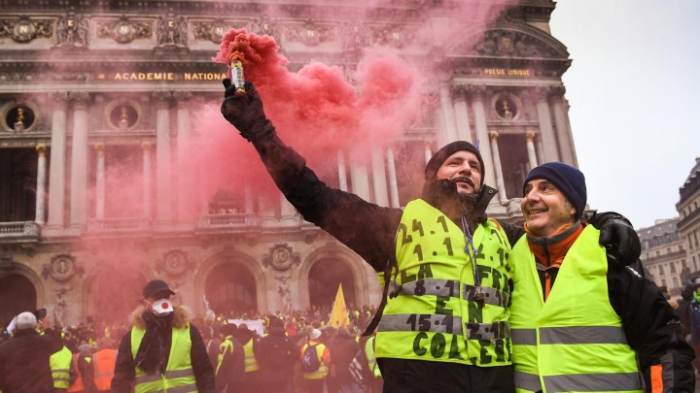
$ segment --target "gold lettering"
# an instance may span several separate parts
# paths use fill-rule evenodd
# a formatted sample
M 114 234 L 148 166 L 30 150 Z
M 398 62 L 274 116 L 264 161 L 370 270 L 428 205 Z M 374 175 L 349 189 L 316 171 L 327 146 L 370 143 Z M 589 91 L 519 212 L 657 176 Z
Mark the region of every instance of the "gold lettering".
M 184 79 L 187 80 L 191 80 L 191 74 L 189 73 L 185 73 L 184 75 Z
M 24 25 L 20 26 L 20 32 L 23 33 L 27 33 L 29 31 L 28 26 Z
M 117 73 L 116 75 L 115 73 L 115 78 L 113 79 L 118 80 L 122 80 L 121 74 Z
M 162 80 L 163 78 L 163 74 L 161 73 L 155 73 L 154 75 L 154 79 L 157 80 Z
M 175 80 L 174 74 L 172 73 L 167 73 L 167 80 Z
M 208 73 L 207 76 L 207 80 L 214 80 L 214 74 L 212 73 Z
M 145 80 L 146 78 L 146 74 L 144 73 L 139 73 L 138 76 L 138 80 Z
M 147 73 L 147 80 L 153 80 L 153 74 L 151 73 Z

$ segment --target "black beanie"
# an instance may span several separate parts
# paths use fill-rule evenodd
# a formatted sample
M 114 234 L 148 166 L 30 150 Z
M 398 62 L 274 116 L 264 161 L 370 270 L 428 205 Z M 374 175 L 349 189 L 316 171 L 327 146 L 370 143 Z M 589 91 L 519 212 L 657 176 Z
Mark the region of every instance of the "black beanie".
M 555 185 L 564 195 L 576 210 L 575 219 L 578 220 L 584 211 L 587 200 L 587 194 L 584 174 L 578 169 L 569 165 L 559 162 L 547 162 L 531 170 L 525 179 L 523 185 L 523 194 L 528 181 L 535 179 L 544 179 Z
M 426 183 L 434 179 L 438 170 L 449 156 L 459 151 L 467 151 L 476 155 L 481 167 L 481 182 L 478 188 L 482 188 L 485 177 L 485 168 L 483 160 L 479 151 L 475 146 L 470 143 L 463 141 L 456 141 L 444 146 L 433 155 L 428 162 L 425 168 L 425 179 Z

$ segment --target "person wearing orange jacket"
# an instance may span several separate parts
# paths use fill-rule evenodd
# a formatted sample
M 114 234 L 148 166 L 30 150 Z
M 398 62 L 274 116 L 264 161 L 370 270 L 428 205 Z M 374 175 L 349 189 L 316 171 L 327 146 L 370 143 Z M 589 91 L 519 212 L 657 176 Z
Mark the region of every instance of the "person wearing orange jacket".
M 111 382 L 114 376 L 115 365 L 116 363 L 117 351 L 114 347 L 114 342 L 110 338 L 104 337 L 97 342 L 99 350 L 93 355 L 94 383 L 96 390 L 102 392 L 110 392 Z
M 69 393 L 77 393 L 81 392 L 88 393 L 96 392 L 94 381 L 94 370 L 92 360 L 93 358 L 92 349 L 89 344 L 84 343 L 79 346 L 79 352 L 73 355 L 73 360 L 71 366 L 71 370 L 75 372 L 77 376 L 68 389 Z

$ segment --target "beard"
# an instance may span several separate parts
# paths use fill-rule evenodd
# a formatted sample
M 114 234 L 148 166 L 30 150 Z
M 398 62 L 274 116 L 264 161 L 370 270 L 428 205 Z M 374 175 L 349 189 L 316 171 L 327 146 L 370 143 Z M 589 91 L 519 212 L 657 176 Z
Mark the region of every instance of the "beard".
M 456 181 L 466 181 L 463 179 L 460 178 L 452 180 L 444 179 L 439 180 L 435 179 L 425 183 L 422 194 L 422 199 L 445 214 L 454 222 L 461 227 L 461 217 L 464 216 L 471 225 L 481 222 L 478 217 L 474 217 L 474 208 L 481 197 L 481 190 L 469 193 L 459 193 L 457 187 Z M 471 183 L 471 179 L 467 179 Z

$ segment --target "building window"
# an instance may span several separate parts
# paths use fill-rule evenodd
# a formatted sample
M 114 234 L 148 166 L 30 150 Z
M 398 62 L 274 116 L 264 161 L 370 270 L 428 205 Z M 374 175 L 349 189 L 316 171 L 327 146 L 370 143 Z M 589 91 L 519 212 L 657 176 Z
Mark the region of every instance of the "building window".
M 696 258 L 693 254 L 692 258 L 694 269 L 694 271 L 697 271 L 698 269 L 696 259 Z
M 0 111 L 2 118 L 2 128 L 8 132 L 21 133 L 33 129 L 37 122 L 36 115 L 38 112 L 33 104 L 25 103 L 12 103 L 2 108 Z
M 683 260 L 682 258 L 681 263 L 683 269 L 687 268 L 686 260 L 684 258 Z
M 660 251 L 658 250 L 657 249 L 655 253 L 657 257 L 660 256 Z
M 671 262 L 670 265 L 670 273 L 676 273 L 675 263 Z
M 665 275 L 665 274 L 664 270 L 663 265 L 659 265 L 658 268 L 660 276 L 661 275 Z
M 662 282 L 662 286 L 667 286 L 667 281 L 664 279 L 662 279 L 661 282 Z
M 673 288 L 678 288 L 679 286 L 678 278 L 677 277 L 673 277 Z

